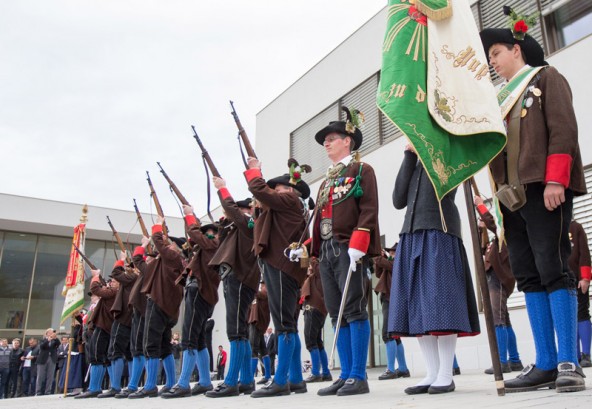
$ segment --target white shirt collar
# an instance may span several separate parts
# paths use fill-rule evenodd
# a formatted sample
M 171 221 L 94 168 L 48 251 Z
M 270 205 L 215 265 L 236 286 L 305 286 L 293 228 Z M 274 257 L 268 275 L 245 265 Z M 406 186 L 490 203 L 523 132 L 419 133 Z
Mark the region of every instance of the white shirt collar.
M 333 165 L 332 165 L 328 168 L 331 169 L 339 163 L 341 163 L 345 166 L 349 165 L 352 159 L 352 155 L 350 154 L 348 155 L 342 159 L 337 163 Z

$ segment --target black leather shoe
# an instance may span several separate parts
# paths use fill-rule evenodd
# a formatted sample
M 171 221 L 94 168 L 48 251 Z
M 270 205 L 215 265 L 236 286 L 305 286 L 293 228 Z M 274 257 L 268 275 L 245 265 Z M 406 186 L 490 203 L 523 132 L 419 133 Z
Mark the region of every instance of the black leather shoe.
M 336 395 L 338 390 L 342 387 L 343 387 L 346 381 L 342 378 L 338 378 L 333 384 L 327 387 L 318 390 L 317 394 L 320 396 L 325 396 Z
M 98 395 L 102 393 L 102 391 L 100 390 L 98 391 L 87 391 L 74 397 L 74 399 L 84 399 L 97 397 Z
M 591 358 L 589 354 L 582 353 L 579 363 L 582 368 L 585 367 L 591 367 L 592 365 Z
M 127 399 L 129 395 L 136 392 L 138 390 L 131 390 L 127 388 L 123 388 L 119 393 L 114 396 L 117 399 Z
M 461 375 L 461 371 L 460 368 L 453 368 L 453 376 L 460 375 Z
M 512 371 L 521 371 L 525 368 L 524 367 L 521 361 L 514 362 L 510 361 L 509 363 Z
M 512 372 L 511 366 L 509 362 L 505 363 L 506 364 L 502 363 L 501 365 L 502 373 L 508 373 Z M 489 368 L 488 368 L 485 370 L 484 371 L 485 374 L 489 374 L 490 375 L 494 374 L 494 371 L 493 366 Z
M 172 398 L 190 397 L 191 395 L 191 389 L 189 388 L 185 388 L 178 385 L 176 385 L 171 388 L 167 388 L 167 390 L 159 394 L 161 398 L 169 399 Z
M 207 391 L 205 394 L 206 397 L 215 398 L 224 397 L 239 396 L 239 389 L 238 385 L 230 386 L 224 383 L 221 383 L 215 387 L 212 391 Z
M 557 370 L 554 369 L 550 370 L 544 370 L 538 369 L 534 364 L 528 366 L 515 378 L 504 382 L 505 388 L 507 393 L 534 391 L 543 388 L 555 388 L 555 381 L 557 377 Z
M 428 394 L 440 394 L 444 393 L 453 392 L 455 389 L 455 385 L 453 380 L 450 385 L 444 386 L 432 386 L 430 385 L 428 389 Z
M 408 370 L 402 371 L 398 369 L 396 371 L 395 369 L 396 378 L 409 378 L 410 376 L 410 371 Z
M 109 398 L 114 397 L 119 393 L 122 391 L 111 388 L 105 392 L 98 395 L 97 397 L 100 398 Z
M 128 399 L 139 399 L 148 397 L 150 398 L 157 397 L 158 395 L 158 390 L 156 387 L 148 390 L 144 388 L 143 388 L 135 392 L 128 395 Z
M 332 375 L 329 373 L 330 374 L 322 375 L 322 381 L 333 381 Z
M 410 387 L 409 387 L 404 390 L 405 393 L 409 395 L 424 394 L 428 393 L 428 391 L 430 387 L 430 385 L 418 385 Z
M 204 394 L 208 391 L 209 391 L 213 390 L 213 386 L 211 384 L 208 386 L 203 386 L 198 383 L 196 383 L 191 390 L 191 395 L 193 396 L 197 395 Z
M 253 382 L 248 384 L 244 384 L 239 382 L 238 384 L 238 388 L 239 394 L 242 394 L 249 395 L 256 390 L 255 383 Z
M 172 388 L 165 386 L 163 386 L 158 392 L 158 396 L 162 396 L 164 394 L 169 392 Z
M 321 382 L 323 381 L 323 377 L 320 375 L 314 375 L 312 374 L 304 380 L 307 383 L 312 383 Z
M 296 394 L 306 393 L 307 391 L 307 389 L 306 382 L 303 381 L 295 384 L 293 383 L 289 383 L 290 392 L 294 392 Z
M 254 398 L 281 396 L 290 395 L 290 390 L 288 382 L 284 385 L 279 385 L 273 381 L 272 382 L 251 393 L 251 397 Z
M 585 376 L 581 368 L 570 362 L 560 362 L 557 368 L 558 374 L 555 383 L 557 393 L 564 392 L 576 392 L 585 390 L 585 383 L 584 378 Z
M 368 380 L 361 380 L 353 378 L 350 378 L 345 381 L 345 383 L 337 392 L 337 396 L 345 396 L 362 394 L 369 393 Z
M 266 384 L 270 382 L 270 379 L 268 378 L 263 378 L 257 382 L 258 385 L 262 385 Z
M 378 380 L 385 380 L 396 379 L 396 372 L 391 371 L 388 369 L 378 377 Z

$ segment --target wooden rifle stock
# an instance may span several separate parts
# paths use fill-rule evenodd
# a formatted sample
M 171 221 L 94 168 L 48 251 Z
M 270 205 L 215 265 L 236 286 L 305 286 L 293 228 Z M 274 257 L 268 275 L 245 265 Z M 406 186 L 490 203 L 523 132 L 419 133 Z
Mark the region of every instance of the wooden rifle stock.
M 114 227 L 111 221 L 110 220 L 109 216 L 106 216 L 109 225 L 115 237 L 119 247 L 121 251 L 125 253 L 126 255 L 126 261 L 129 265 L 131 261 L 129 257 L 128 252 L 119 234 Z
M 194 126 L 192 124 L 192 128 L 194 133 L 194 137 L 196 140 L 202 152 L 202 155 L 211 171 L 213 176 L 217 177 L 221 177 L 210 156 L 206 150 L 197 133 Z
M 162 226 L 163 228 L 163 234 L 166 238 L 167 234 L 167 230 L 166 223 L 164 220 L 164 214 L 156 193 L 150 178 L 149 172 L 147 171 L 146 170 L 147 180 L 150 190 L 150 194 L 154 202 L 156 209 L 157 213 L 163 220 Z
M 257 157 L 244 128 L 233 105 L 233 101 L 230 101 L 232 112 L 233 117 L 238 129 L 241 138 L 248 156 L 249 157 L 257 158 Z
M 140 225 L 143 236 L 150 238 L 150 235 L 139 210 L 135 199 L 133 199 L 135 212 L 136 212 L 137 218 Z M 151 244 L 148 244 L 147 249 L 148 253 L 153 253 L 152 247 Z

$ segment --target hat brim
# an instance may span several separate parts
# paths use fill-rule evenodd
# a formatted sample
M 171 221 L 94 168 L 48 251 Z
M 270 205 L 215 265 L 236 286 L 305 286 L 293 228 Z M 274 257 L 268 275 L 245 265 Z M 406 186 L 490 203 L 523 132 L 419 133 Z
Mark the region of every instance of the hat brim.
M 284 175 L 276 177 L 267 181 L 267 185 L 273 190 L 278 185 L 282 185 L 293 188 L 300 192 L 303 199 L 307 199 L 310 195 L 310 188 L 307 183 L 301 180 L 295 185 L 290 183 L 290 177 L 288 174 L 284 174 Z
M 493 28 L 488 28 L 481 31 L 480 34 L 486 57 L 489 55 L 489 49 L 495 44 L 518 44 L 523 52 L 526 59 L 525 63 L 533 67 L 548 65 L 544 58 L 544 51 L 538 42 L 530 35 L 526 34 L 524 40 L 517 40 L 513 35 L 511 29 Z
M 337 133 L 342 135 L 351 137 L 354 143 L 352 150 L 357 150 L 360 148 L 363 141 L 363 136 L 361 131 L 356 127 L 354 134 L 348 133 L 346 130 L 346 123 L 343 121 L 334 121 L 322 129 L 315 135 L 315 139 L 320 145 L 324 145 L 325 137 L 332 133 Z

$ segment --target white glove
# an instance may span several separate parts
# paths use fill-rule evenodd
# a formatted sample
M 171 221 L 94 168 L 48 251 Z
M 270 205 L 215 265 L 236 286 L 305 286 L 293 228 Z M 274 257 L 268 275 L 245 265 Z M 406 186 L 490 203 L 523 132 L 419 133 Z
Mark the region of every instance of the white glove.
M 365 254 L 365 253 L 357 249 L 353 248 L 349 248 L 348 250 L 349 258 L 350 256 L 350 261 L 351 263 L 355 263 L 362 258 Z
M 289 257 L 290 261 L 295 262 L 299 261 L 303 254 L 303 249 L 304 248 L 300 247 L 296 249 L 291 249 L 289 253 Z

